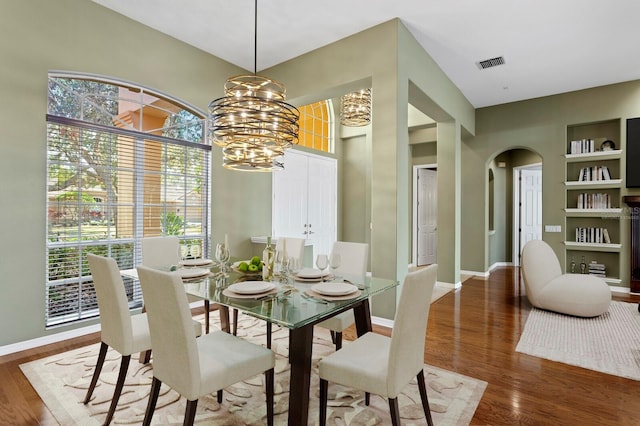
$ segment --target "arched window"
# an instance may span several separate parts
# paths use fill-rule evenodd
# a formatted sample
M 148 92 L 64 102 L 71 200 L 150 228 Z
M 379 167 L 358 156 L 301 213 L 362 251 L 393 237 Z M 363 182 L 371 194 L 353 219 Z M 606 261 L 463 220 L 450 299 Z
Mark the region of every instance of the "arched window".
M 47 144 L 47 228 L 46 327 L 98 316 L 98 307 L 86 258 L 87 252 L 113 257 L 121 269 L 132 269 L 140 263 L 142 237 L 175 234 L 180 238 L 184 252 L 209 254 L 209 175 L 211 147 L 205 142 L 203 114 L 182 103 L 139 86 L 110 80 L 74 75 L 50 74 L 48 85 Z M 131 308 L 142 306 L 142 298 L 138 282 L 125 278 Z
M 300 117 L 299 145 L 316 150 L 329 153 L 334 153 L 333 120 L 333 110 L 331 100 L 324 100 L 299 107 Z

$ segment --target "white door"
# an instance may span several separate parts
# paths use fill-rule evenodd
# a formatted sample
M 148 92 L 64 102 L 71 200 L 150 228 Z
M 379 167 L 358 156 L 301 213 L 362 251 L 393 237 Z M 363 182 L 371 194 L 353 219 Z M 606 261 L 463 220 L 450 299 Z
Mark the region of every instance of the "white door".
M 417 201 L 417 266 L 437 263 L 436 257 L 437 241 L 437 172 L 434 170 L 418 168 Z
M 284 157 L 284 163 L 285 169 L 273 173 L 272 235 L 305 238 L 313 245 L 314 260 L 317 253 L 329 253 L 337 234 L 337 160 L 292 150 L 287 150 Z
M 308 203 L 307 224 L 308 238 L 313 244 L 314 259 L 318 253 L 329 254 L 336 238 L 337 194 L 337 165 L 334 159 L 318 157 L 308 157 Z
M 520 175 L 520 200 L 521 204 L 520 209 L 520 254 L 524 246 L 529 240 L 542 239 L 542 171 L 540 167 L 536 169 L 522 169 Z
M 287 150 L 284 157 L 284 169 L 272 173 L 273 196 L 272 209 L 272 236 L 280 236 L 306 238 L 307 210 L 307 157 L 291 150 Z

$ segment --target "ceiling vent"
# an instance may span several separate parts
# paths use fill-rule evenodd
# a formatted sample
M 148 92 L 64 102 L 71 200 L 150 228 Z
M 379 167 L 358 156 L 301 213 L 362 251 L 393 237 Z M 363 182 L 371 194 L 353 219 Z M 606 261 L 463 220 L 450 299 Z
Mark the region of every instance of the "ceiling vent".
M 505 62 L 504 57 L 500 56 L 501 57 L 497 57 L 477 62 L 478 67 L 481 69 L 485 69 L 505 64 Z

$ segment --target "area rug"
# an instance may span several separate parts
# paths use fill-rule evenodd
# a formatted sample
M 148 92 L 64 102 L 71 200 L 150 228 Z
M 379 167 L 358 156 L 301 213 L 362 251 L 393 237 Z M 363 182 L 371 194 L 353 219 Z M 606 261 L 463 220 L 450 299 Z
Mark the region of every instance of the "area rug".
M 100 425 L 108 409 L 119 367 L 120 355 L 110 350 L 92 400 L 86 406 L 82 402 L 95 366 L 99 344 L 95 344 L 21 365 L 21 369 L 60 425 Z M 435 423 L 439 425 L 468 425 L 488 383 L 425 364 L 425 375 L 430 406 Z M 260 375 L 225 389 L 222 405 L 217 403 L 215 394 L 199 399 L 196 423 L 202 425 L 232 426 L 266 424 L 263 380 L 264 376 Z M 364 406 L 364 393 L 334 385 L 329 386 L 328 425 L 390 425 L 388 401 L 372 394 L 370 407 Z M 145 365 L 132 360 L 123 392 L 112 423 L 116 425 L 140 424 L 144 416 L 152 375 L 152 363 Z M 275 425 L 285 425 L 287 420 L 289 379 L 288 346 L 288 331 L 274 326 L 272 348 L 276 353 L 276 391 Z M 317 327 L 314 332 L 313 365 L 310 394 L 309 424 L 318 424 L 318 388 L 317 365 L 320 358 L 334 350 L 328 331 Z M 154 425 L 183 424 L 185 400 L 163 384 L 153 420 Z M 399 397 L 403 425 L 421 425 L 425 422 L 417 386 L 414 380 Z M 265 345 L 265 323 L 246 315 L 240 315 L 238 335 L 257 344 Z M 219 328 L 219 324 L 214 324 L 217 314 L 212 313 L 212 329 Z
M 517 347 L 515 351 L 542 358 L 560 362 L 630 379 L 640 380 L 640 314 L 637 309 L 637 305 L 613 300 L 607 313 L 595 318 L 579 318 L 533 308 L 529 315 Z

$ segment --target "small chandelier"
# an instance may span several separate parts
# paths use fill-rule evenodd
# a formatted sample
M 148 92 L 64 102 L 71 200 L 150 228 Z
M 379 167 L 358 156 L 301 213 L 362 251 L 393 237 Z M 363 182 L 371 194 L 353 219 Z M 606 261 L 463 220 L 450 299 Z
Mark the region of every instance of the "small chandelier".
M 371 89 L 367 88 L 359 91 L 346 94 L 341 97 L 341 115 L 340 119 L 343 126 L 356 127 L 368 125 L 371 121 Z
M 254 67 L 254 74 L 229 77 L 224 86 L 225 96 L 214 100 L 209 105 L 209 122 L 208 137 L 211 142 L 222 147 L 224 168 L 249 171 L 267 171 L 284 169 L 281 159 L 285 150 L 298 143 L 299 123 L 299 110 L 286 102 L 286 89 L 282 83 L 256 74 L 257 56 L 257 0 L 255 0 Z

